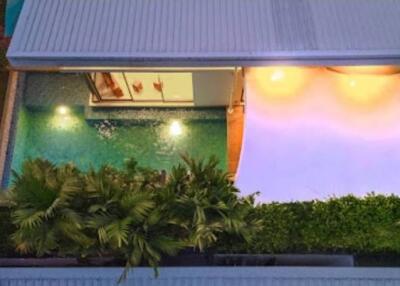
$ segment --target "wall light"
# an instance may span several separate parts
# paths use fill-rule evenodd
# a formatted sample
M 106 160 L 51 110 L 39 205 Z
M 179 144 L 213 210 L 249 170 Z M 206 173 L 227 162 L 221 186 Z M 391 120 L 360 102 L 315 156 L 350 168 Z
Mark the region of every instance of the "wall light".
M 282 100 L 286 101 L 296 97 L 296 95 L 300 93 L 307 84 L 314 69 L 305 67 L 287 66 L 271 66 L 265 67 L 250 68 L 248 71 L 248 78 L 254 78 L 256 83 L 256 87 L 265 99 L 276 100 Z
M 277 70 L 273 71 L 270 77 L 270 80 L 273 81 L 279 81 L 283 79 L 284 79 L 285 75 L 284 71 L 281 69 L 275 69 Z
M 362 75 L 360 74 L 369 75 L 392 75 L 400 73 L 400 67 L 398 66 L 387 66 L 383 65 L 379 66 L 371 66 L 365 65 L 367 66 L 343 66 L 327 67 L 328 70 L 339 73 L 346 74 L 357 74 Z
M 393 95 L 393 89 L 397 80 L 396 73 L 397 75 L 400 71 L 399 67 L 393 66 L 340 66 L 336 67 L 327 67 L 328 70 L 332 72 L 336 77 L 336 82 L 344 99 L 347 101 L 355 103 L 362 106 L 375 107 L 379 106 L 379 103 L 387 102 Z
M 69 114 L 70 110 L 69 111 L 69 107 L 63 105 L 59 105 L 61 106 L 56 107 L 56 113 L 60 115 L 65 115 Z
M 356 80 L 352 79 L 350 79 L 349 82 L 349 86 L 351 87 L 355 87 L 356 85 Z
M 61 105 L 56 107 L 54 116 L 51 119 L 51 124 L 52 128 L 60 130 L 70 130 L 77 126 L 79 124 L 79 120 L 72 113 L 71 115 L 71 111 L 69 107 L 64 105 Z
M 183 132 L 183 130 L 181 122 L 177 120 L 173 120 L 175 121 L 172 121 L 169 127 L 169 132 L 171 136 L 178 136 L 182 134 Z

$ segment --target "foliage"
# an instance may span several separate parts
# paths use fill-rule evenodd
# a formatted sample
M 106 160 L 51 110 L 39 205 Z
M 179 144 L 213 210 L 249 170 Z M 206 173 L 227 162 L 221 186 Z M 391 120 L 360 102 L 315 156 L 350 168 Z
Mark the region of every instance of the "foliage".
M 15 174 L 12 186 L 1 201 L 9 206 L 0 210 L 1 228 L 7 230 L 17 251 L 24 254 L 83 257 L 90 256 L 110 256 L 126 260 L 126 267 L 121 279 L 125 278 L 130 268 L 139 265 L 149 265 L 156 269 L 164 257 L 175 255 L 183 248 L 190 247 L 199 251 L 213 251 L 233 253 L 337 253 L 344 252 L 360 254 L 400 253 L 400 197 L 369 194 L 365 199 L 349 196 L 321 201 L 299 202 L 281 204 L 277 203 L 254 205 L 254 196 L 240 197 L 239 192 L 228 179 L 225 173 L 217 168 L 216 158 L 197 161 L 184 156 L 182 163 L 174 167 L 166 179 L 156 170 L 142 168 L 133 160 L 128 160 L 122 171 L 106 165 L 98 170 L 80 171 L 70 164 L 56 166 L 45 160 L 38 159 L 26 161 L 21 174 Z M 1 256 L 10 255 L 10 240 L 5 237 L 6 232 L 2 232 Z
M 15 231 L 14 226 L 11 221 L 10 213 L 10 209 L 6 207 L 0 207 L 0 257 L 12 257 L 17 255 L 14 251 L 13 245 L 11 240 L 10 238 L 10 234 Z
M 33 253 L 37 256 L 47 255 L 84 257 L 89 256 L 112 256 L 126 260 L 126 268 L 121 278 L 125 278 L 129 269 L 134 266 L 149 265 L 156 269 L 163 257 L 175 255 L 184 247 L 191 247 L 204 251 L 212 247 L 223 235 L 233 235 L 239 239 L 249 241 L 254 231 L 258 229 L 259 223 L 247 216 L 253 209 L 254 198 L 238 198 L 238 191 L 227 178 L 226 174 L 217 168 L 218 163 L 215 158 L 205 161 L 197 161 L 183 156 L 183 164 L 176 166 L 166 181 L 158 171 L 139 167 L 135 160 L 128 160 L 124 169 L 119 170 L 107 165 L 98 170 L 80 171 L 70 164 L 55 166 L 48 161 L 39 159 L 26 161 L 20 174 L 14 174 L 15 179 L 5 199 L 11 210 L 12 221 L 16 228 L 11 237 L 18 252 L 25 254 Z
M 221 238 L 218 244 L 219 252 L 266 253 L 340 253 L 369 254 L 400 253 L 400 197 L 371 194 L 363 198 L 357 198 L 351 195 L 339 198 L 332 198 L 326 201 L 296 202 L 283 204 L 275 203 L 261 205 L 255 209 L 255 215 L 263 221 L 263 229 L 256 233 L 251 244 L 242 242 L 230 243 Z
M 221 234 L 238 236 L 248 242 L 250 241 L 252 233 L 258 230 L 260 222 L 254 219 L 250 219 L 249 214 L 253 208 L 254 202 L 253 196 L 241 198 L 239 198 L 239 190 L 233 186 L 232 182 L 228 179 L 227 174 L 217 168 L 218 162 L 216 158 L 212 157 L 207 161 L 197 161 L 186 156 L 183 156 L 184 165 L 180 164 L 173 169 L 166 185 L 164 191 L 169 197 L 172 193 L 173 199 L 169 198 L 169 205 L 174 213 L 180 224 L 185 226 L 189 234 L 189 244 L 193 247 L 197 248 L 202 251 L 214 245 Z
M 40 256 L 57 253 L 59 255 L 78 255 L 91 244 L 91 240 L 83 233 L 84 221 L 80 213 L 76 211 L 73 207 L 79 199 L 82 184 L 79 171 L 73 165 L 65 165 L 58 168 L 48 161 L 37 159 L 35 160 L 29 160 L 24 163 L 22 175 L 14 174 L 14 179 L 13 186 L 7 194 L 6 198 L 10 203 L 11 211 L 11 219 L 17 230 L 12 234 L 12 239 L 16 246 L 16 250 L 21 253 L 26 253 L 35 252 L 36 256 Z
M 122 278 L 126 277 L 127 271 L 130 267 L 139 265 L 144 262 L 150 266 L 156 268 L 161 260 L 162 255 L 175 255 L 184 244 L 178 231 L 173 231 L 176 226 L 170 215 L 165 212 L 165 202 L 157 200 L 157 194 L 162 186 L 157 172 L 150 170 L 138 168 L 136 162 L 130 159 L 125 170 L 119 171 L 109 166 L 104 166 L 97 172 L 93 170 L 86 175 L 86 185 L 85 190 L 90 203 L 88 210 L 87 226 L 89 230 L 96 233 L 97 239 L 97 247 L 101 252 L 121 257 L 126 260 L 126 270 Z

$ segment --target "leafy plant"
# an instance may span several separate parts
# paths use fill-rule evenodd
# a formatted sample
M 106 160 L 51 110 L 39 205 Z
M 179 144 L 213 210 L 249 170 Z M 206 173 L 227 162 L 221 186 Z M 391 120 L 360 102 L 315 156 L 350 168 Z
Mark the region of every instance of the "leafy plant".
M 344 253 L 367 254 L 383 254 L 387 253 L 396 254 L 400 253 L 400 204 L 400 196 L 387 196 L 371 194 L 361 199 L 350 195 L 338 198 L 334 198 L 324 201 L 318 201 L 262 204 L 254 209 L 254 216 L 262 220 L 263 228 L 254 234 L 251 243 L 240 241 L 231 241 L 225 237 L 219 240 L 217 250 L 221 252 L 234 253 Z
M 187 231 L 190 245 L 202 251 L 213 246 L 218 240 L 219 236 L 224 234 L 237 235 L 248 241 L 250 240 L 253 232 L 258 230 L 260 226 L 260 221 L 250 218 L 249 214 L 254 207 L 254 200 L 253 196 L 239 198 L 239 191 L 228 178 L 227 174 L 218 168 L 218 161 L 214 156 L 207 160 L 196 160 L 183 155 L 184 166 L 181 164 L 173 168 L 164 190 L 169 196 L 173 195 L 174 199 L 169 199 L 170 203 L 171 209 L 180 225 L 183 225 Z
M 147 169 L 138 168 L 136 162 L 129 160 L 125 169 L 121 172 L 109 166 L 104 166 L 97 172 L 92 170 L 85 177 L 86 185 L 85 189 L 91 205 L 88 211 L 87 227 L 97 234 L 97 246 L 103 253 L 107 253 L 122 257 L 126 260 L 126 268 L 120 280 L 125 278 L 130 268 L 144 263 L 156 269 L 163 255 L 175 255 L 183 245 L 177 232 L 173 233 L 175 223 L 165 211 L 164 202 L 156 200 L 156 195 L 160 188 L 159 177 L 157 172 Z
M 254 196 L 240 198 L 239 193 L 225 173 L 217 168 L 218 162 L 215 158 L 199 161 L 183 156 L 183 163 L 175 167 L 167 179 L 161 177 L 158 171 L 139 167 L 136 161 L 128 160 L 124 169 L 120 170 L 106 165 L 97 170 L 82 172 L 69 164 L 57 167 L 48 161 L 39 159 L 26 161 L 20 175 L 15 173 L 13 185 L 7 195 L 13 223 L 16 229 L 12 237 L 18 251 L 22 253 L 34 253 L 38 256 L 49 255 L 84 257 L 89 256 L 109 256 L 125 259 L 126 266 L 120 281 L 125 278 L 130 268 L 140 265 L 149 265 L 156 270 L 163 257 L 175 255 L 183 248 L 192 247 L 200 251 L 205 251 L 213 247 L 221 237 L 228 236 L 250 241 L 254 231 L 259 229 L 260 223 L 254 215 Z
M 6 199 L 11 209 L 11 219 L 17 230 L 11 235 L 17 251 L 24 254 L 33 252 L 38 256 L 49 254 L 62 256 L 67 255 L 78 256 L 91 245 L 92 240 L 83 233 L 84 221 L 80 211 L 73 207 L 79 204 L 82 187 L 82 182 L 80 178 L 80 173 L 74 166 L 69 164 L 57 167 L 45 159 L 27 160 L 23 166 L 21 176 L 14 172 L 13 186 L 7 194 Z
M 139 167 L 136 161 L 128 160 L 125 167 L 121 170 L 106 165 L 97 170 L 82 172 L 70 164 L 56 166 L 48 161 L 39 159 L 26 161 L 20 174 L 14 173 L 14 180 L 11 188 L 0 201 L 8 206 L 2 209 L 1 217 L 6 221 L 10 216 L 13 226 L 0 233 L 5 243 L 0 250 L 10 252 L 5 234 L 12 230 L 11 239 L 19 253 L 42 255 L 83 257 L 88 256 L 108 256 L 125 259 L 127 265 L 119 281 L 125 278 L 130 268 L 140 265 L 149 265 L 156 270 L 163 257 L 177 254 L 181 248 L 190 247 L 200 251 L 212 251 L 235 253 L 294 253 L 315 252 L 392 253 L 400 253 L 400 198 L 396 196 L 384 196 L 371 194 L 364 198 L 349 196 L 321 201 L 299 202 L 281 204 L 277 203 L 254 205 L 254 196 L 242 197 L 223 171 L 218 168 L 216 158 L 200 161 L 183 156 L 183 162 L 173 168 L 166 180 L 156 170 Z

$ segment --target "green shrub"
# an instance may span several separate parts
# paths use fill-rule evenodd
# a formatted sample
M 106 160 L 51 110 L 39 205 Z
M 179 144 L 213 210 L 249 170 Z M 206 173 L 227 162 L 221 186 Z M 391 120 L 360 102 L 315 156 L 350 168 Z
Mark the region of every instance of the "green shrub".
M 364 198 L 349 196 L 321 201 L 264 204 L 255 206 L 253 196 L 240 198 L 238 191 L 228 179 L 225 173 L 217 168 L 217 161 L 213 158 L 206 161 L 195 161 L 183 156 L 183 163 L 173 168 L 166 180 L 158 171 L 139 167 L 134 160 L 128 160 L 125 167 L 120 170 L 105 165 L 98 170 L 80 171 L 70 164 L 57 166 L 40 159 L 26 161 L 21 174 L 15 174 L 13 185 L 1 201 L 8 203 L 8 208 L 0 208 L 0 256 L 9 256 L 14 254 L 10 246 L 12 241 L 17 252 L 40 256 L 44 255 L 81 257 L 92 256 L 112 256 L 126 260 L 126 274 L 130 267 L 145 264 L 156 268 L 163 256 L 174 255 L 182 248 L 189 247 L 203 251 L 212 251 L 234 253 L 344 253 L 365 254 L 400 253 L 400 197 L 369 194 Z
M 253 196 L 240 198 L 238 189 L 234 187 L 233 183 L 229 181 L 227 174 L 217 168 L 218 163 L 217 159 L 212 157 L 207 161 L 196 161 L 187 157 L 183 157 L 184 164 L 174 167 L 163 190 L 166 195 L 163 199 L 181 225 L 184 225 L 189 237 L 189 245 L 202 251 L 214 246 L 217 241 L 223 236 L 233 237 L 245 241 L 250 242 L 251 238 L 255 232 L 259 230 L 261 223 L 249 216 L 254 208 L 254 201 Z
M 256 217 L 262 220 L 263 224 L 262 230 L 256 233 L 250 244 L 241 242 L 234 245 L 220 241 L 218 250 L 226 252 L 271 253 L 344 253 L 365 254 L 400 253 L 400 196 L 387 196 L 370 194 L 364 198 L 357 198 L 353 196 L 347 196 L 340 198 L 333 198 L 326 201 L 298 202 L 280 204 L 276 203 L 259 205 L 255 210 Z
M 18 252 L 25 254 L 33 253 L 37 256 L 50 255 L 58 255 L 62 256 L 69 255 L 78 256 L 93 242 L 84 234 L 84 223 L 83 210 L 79 208 L 82 190 L 82 178 L 79 170 L 69 164 L 58 167 L 45 160 L 29 160 L 24 163 L 21 175 L 15 174 L 12 188 L 8 191 L 6 198 L 11 209 L 11 220 L 15 227 L 15 230 L 11 237 Z
M 239 198 L 238 191 L 228 179 L 227 175 L 217 168 L 218 163 L 213 157 L 207 161 L 197 161 L 184 157 L 183 163 L 173 169 L 168 179 L 162 178 L 158 171 L 139 167 L 134 160 L 128 160 L 125 167 L 120 170 L 106 165 L 97 170 L 81 171 L 70 164 L 56 166 L 46 160 L 38 159 L 25 161 L 21 174 L 15 174 L 12 186 L 2 200 L 8 204 L 11 211 L 11 220 L 15 228 L 11 237 L 17 251 L 23 254 L 62 256 L 71 256 L 79 258 L 90 256 L 110 256 L 127 261 L 123 279 L 131 267 L 144 264 L 157 268 L 163 256 L 175 255 L 181 248 L 190 247 L 203 251 L 213 247 L 222 235 L 229 235 L 249 241 L 257 227 L 257 221 L 249 219 L 248 213 L 253 210 L 253 197 Z
M 125 278 L 130 267 L 137 266 L 144 263 L 155 268 L 157 267 L 163 255 L 175 255 L 185 244 L 184 230 L 183 226 L 177 225 L 165 202 L 157 199 L 158 194 L 162 191 L 162 185 L 157 172 L 146 169 L 138 168 L 135 161 L 130 160 L 124 170 L 118 170 L 110 166 L 104 166 L 98 171 L 91 170 L 85 176 L 85 196 L 89 203 L 86 215 L 86 225 L 89 236 L 94 238 L 95 242 L 93 249 L 93 253 L 124 258 L 126 262 L 126 268 L 121 278 Z
M 11 257 L 16 256 L 15 249 L 10 237 L 11 235 L 15 230 L 14 226 L 11 221 L 10 210 L 8 207 L 0 207 L 0 257 Z

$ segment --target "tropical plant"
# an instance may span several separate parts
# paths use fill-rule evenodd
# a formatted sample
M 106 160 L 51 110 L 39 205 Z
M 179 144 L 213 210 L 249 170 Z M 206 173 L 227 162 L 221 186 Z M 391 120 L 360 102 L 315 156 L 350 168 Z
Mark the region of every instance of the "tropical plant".
M 123 257 L 126 261 L 126 267 L 120 281 L 125 278 L 130 268 L 142 264 L 147 264 L 156 270 L 163 255 L 175 255 L 179 249 L 183 247 L 183 243 L 180 239 L 178 232 L 173 231 L 176 227 L 175 223 L 165 211 L 166 209 L 160 201 L 156 202 L 156 194 L 161 186 L 158 173 L 152 170 L 139 168 L 134 160 L 129 160 L 124 171 L 119 171 L 109 166 L 104 166 L 98 171 L 91 170 L 86 176 L 86 192 L 91 205 L 88 211 L 89 216 L 87 222 L 88 228 L 96 233 L 98 249 L 101 249 L 103 253 L 109 253 L 119 257 Z
M 122 170 L 106 165 L 97 170 L 92 169 L 83 173 L 70 164 L 55 166 L 48 161 L 39 159 L 26 161 L 20 175 L 14 173 L 15 178 L 7 196 L 13 223 L 16 229 L 12 237 L 18 251 L 24 253 L 34 253 L 38 256 L 49 254 L 61 256 L 72 255 L 76 257 L 97 256 L 108 256 L 125 259 L 127 265 L 119 281 L 124 280 L 130 268 L 140 265 L 148 265 L 154 268 L 157 275 L 157 268 L 163 257 L 175 255 L 184 247 L 192 247 L 200 251 L 204 251 L 214 246 L 220 237 L 230 235 L 249 241 L 254 231 L 258 229 L 258 221 L 252 217 L 254 206 L 253 196 L 239 198 L 237 190 L 224 172 L 218 168 L 218 161 L 213 157 L 206 161 L 200 161 L 184 156 L 183 163 L 173 168 L 168 179 L 162 178 L 157 170 L 139 167 L 135 159 L 128 160 Z
M 23 254 L 34 253 L 38 256 L 49 254 L 55 254 L 60 256 L 69 255 L 80 256 L 92 244 L 92 240 L 83 233 L 84 223 L 82 215 L 78 209 L 71 206 L 78 206 L 82 189 L 80 173 L 73 165 L 68 164 L 57 167 L 46 160 L 37 159 L 27 160 L 24 164 L 20 176 L 14 171 L 14 179 L 12 188 L 7 193 L 5 199 L 11 209 L 11 219 L 17 230 L 12 235 L 12 239 L 16 246 L 16 250 Z
M 184 226 L 187 231 L 190 245 L 202 251 L 213 246 L 217 241 L 220 235 L 226 234 L 239 236 L 247 241 L 251 239 L 253 233 L 260 228 L 261 222 L 256 219 L 251 217 L 250 213 L 254 207 L 254 195 L 246 197 L 239 198 L 239 191 L 229 179 L 227 174 L 218 167 L 218 161 L 215 156 L 207 160 L 196 160 L 186 156 L 182 156 L 184 164 L 180 164 L 173 168 L 164 191 L 175 198 L 169 200 L 168 204 L 177 221 L 180 225 Z

